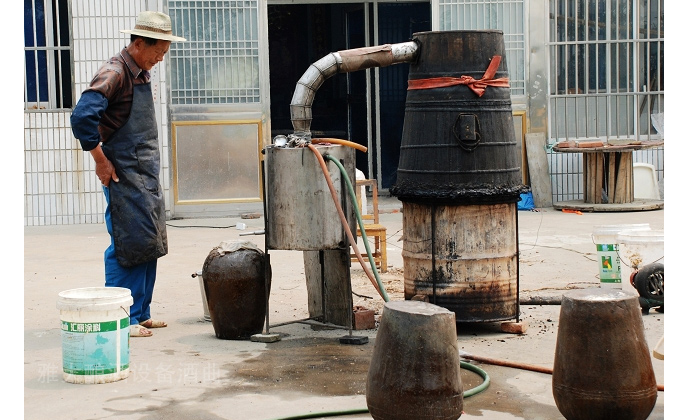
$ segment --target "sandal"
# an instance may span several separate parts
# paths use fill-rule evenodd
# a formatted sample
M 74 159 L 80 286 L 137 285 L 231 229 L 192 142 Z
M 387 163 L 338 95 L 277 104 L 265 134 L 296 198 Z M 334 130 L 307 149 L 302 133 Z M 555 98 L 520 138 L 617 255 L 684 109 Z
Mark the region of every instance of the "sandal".
M 153 333 L 142 325 L 134 324 L 130 326 L 130 337 L 149 337 L 153 335 Z
M 163 321 L 153 320 L 154 319 L 149 319 L 147 320 L 139 323 L 139 326 L 140 325 L 147 328 L 162 328 L 167 327 L 167 323 Z

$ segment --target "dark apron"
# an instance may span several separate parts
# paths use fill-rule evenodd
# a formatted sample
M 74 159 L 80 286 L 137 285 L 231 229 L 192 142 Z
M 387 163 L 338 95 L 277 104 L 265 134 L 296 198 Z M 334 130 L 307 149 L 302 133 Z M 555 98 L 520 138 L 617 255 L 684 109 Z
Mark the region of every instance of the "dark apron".
M 150 83 L 134 85 L 131 113 L 125 125 L 115 132 L 102 146 L 105 154 L 115 167 L 119 182 L 110 181 L 109 194 L 111 208 L 112 232 L 117 260 L 120 265 L 127 268 L 156 259 L 167 254 L 167 240 L 165 220 L 165 206 L 163 192 L 159 182 L 160 158 L 157 124 Z

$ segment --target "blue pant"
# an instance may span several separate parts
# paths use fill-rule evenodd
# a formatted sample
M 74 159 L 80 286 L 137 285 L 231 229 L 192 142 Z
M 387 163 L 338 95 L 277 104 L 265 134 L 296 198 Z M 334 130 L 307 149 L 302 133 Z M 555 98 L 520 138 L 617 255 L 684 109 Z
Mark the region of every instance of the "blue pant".
M 150 306 L 156 278 L 157 259 L 128 268 L 123 267 L 118 263 L 115 251 L 111 217 L 111 209 L 109 193 L 109 189 L 103 186 L 103 190 L 106 198 L 107 204 L 105 215 L 105 221 L 111 240 L 111 245 L 104 251 L 105 274 L 105 287 L 121 287 L 129 289 L 133 299 L 133 303 L 130 309 L 130 324 L 133 325 L 150 319 Z

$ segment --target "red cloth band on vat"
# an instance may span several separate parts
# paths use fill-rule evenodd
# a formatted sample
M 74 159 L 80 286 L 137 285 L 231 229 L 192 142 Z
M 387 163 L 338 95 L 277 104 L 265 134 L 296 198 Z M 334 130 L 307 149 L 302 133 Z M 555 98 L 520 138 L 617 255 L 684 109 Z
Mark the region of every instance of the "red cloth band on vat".
M 486 71 L 481 79 L 477 80 L 470 76 L 462 76 L 458 78 L 450 77 L 443 77 L 409 80 L 408 83 L 408 90 L 428 89 L 458 85 L 466 85 L 480 97 L 484 94 L 487 86 L 500 87 L 509 87 L 509 78 L 503 78 L 493 79 L 494 76 L 500 64 L 501 56 L 498 55 L 493 57 Z

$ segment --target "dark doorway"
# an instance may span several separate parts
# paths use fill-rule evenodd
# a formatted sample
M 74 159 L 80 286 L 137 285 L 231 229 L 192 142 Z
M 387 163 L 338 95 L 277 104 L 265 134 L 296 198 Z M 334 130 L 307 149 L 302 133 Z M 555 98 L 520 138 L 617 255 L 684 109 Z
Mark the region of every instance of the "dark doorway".
M 430 30 L 430 7 L 427 3 L 378 3 L 378 20 L 373 16 L 371 3 L 366 17 L 364 3 L 318 4 L 281 4 L 268 6 L 268 21 L 271 109 L 271 128 L 273 137 L 279 134 L 289 135 L 293 132 L 289 108 L 296 84 L 312 63 L 333 52 L 367 46 L 409 41 L 412 33 Z M 401 137 L 409 65 L 401 64 L 380 69 L 335 75 L 324 81 L 313 99 L 311 129 L 313 137 L 329 137 L 346 139 L 370 148 L 369 153 L 357 152 L 356 165 L 366 176 L 378 179 L 381 190 L 387 190 L 395 181 Z M 377 24 L 378 41 L 373 41 L 375 20 Z M 379 101 L 374 93 L 379 82 Z
M 377 178 L 380 182 L 380 189 L 387 189 L 394 185 L 396 179 L 403 126 L 409 69 L 409 64 L 401 64 L 386 67 L 379 69 L 380 125 L 381 148 L 378 157 L 382 163 L 377 167 L 381 173 Z M 430 3 L 379 3 L 378 10 L 378 44 L 391 44 L 409 41 L 414 33 L 419 32 L 430 31 Z

